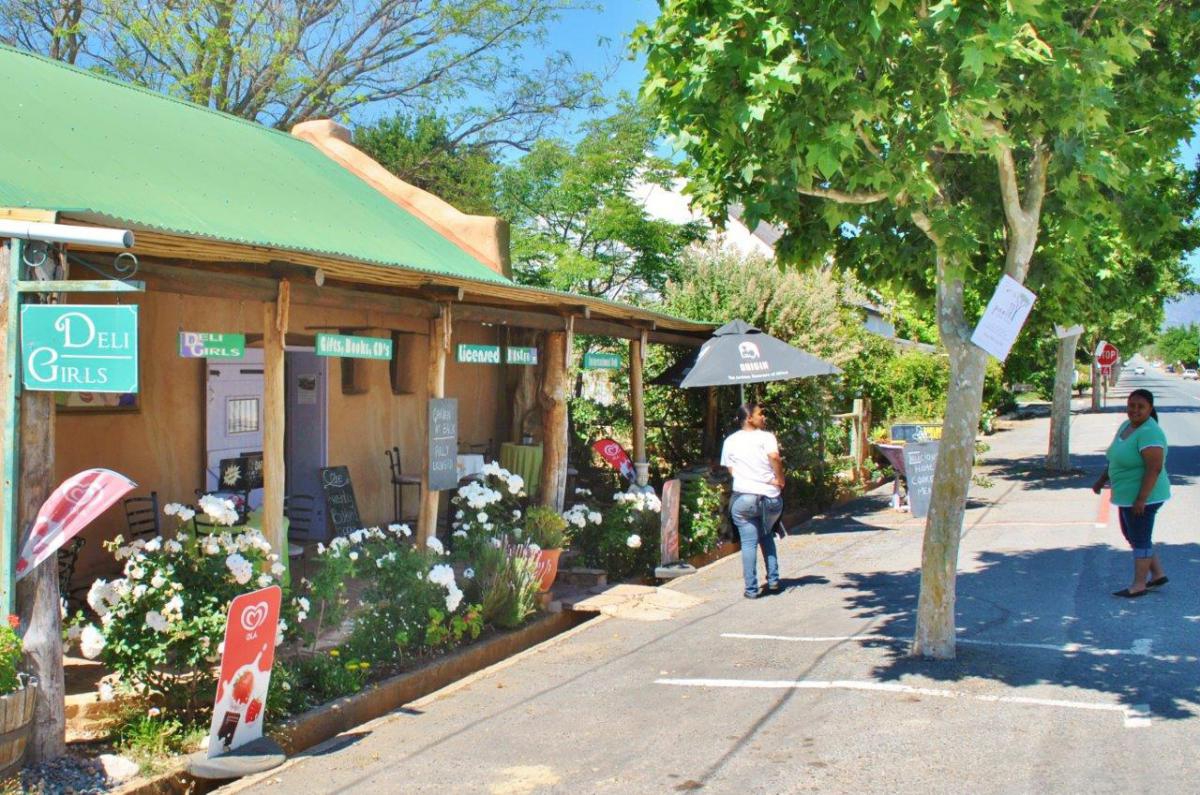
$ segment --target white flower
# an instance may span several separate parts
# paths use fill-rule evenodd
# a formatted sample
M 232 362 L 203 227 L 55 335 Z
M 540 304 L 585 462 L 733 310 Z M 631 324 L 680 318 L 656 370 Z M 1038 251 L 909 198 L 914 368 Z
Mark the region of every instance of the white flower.
M 282 563 L 277 562 L 272 565 L 270 569 L 271 573 L 275 576 L 280 577 L 284 574 L 285 568 Z
M 486 532 L 491 532 L 494 527 L 493 523 L 488 522 L 483 525 L 482 529 Z
M 348 553 L 349 560 L 355 561 L 358 559 L 359 555 L 357 551 L 352 551 Z
M 512 517 L 514 521 L 519 521 L 522 515 L 520 510 L 514 509 L 512 512 Z
M 448 588 L 445 604 L 448 612 L 454 612 L 462 601 L 463 597 L 463 593 L 456 585 L 451 584 Z
M 462 520 L 464 517 L 464 512 L 461 510 L 457 510 L 455 514 L 456 521 L 457 520 Z
M 389 524 L 387 529 L 394 534 L 401 535 L 407 537 L 411 536 L 411 530 L 407 524 Z
M 67 632 L 67 639 L 69 644 L 73 644 L 78 642 L 82 634 L 83 628 L 76 624 L 68 627 Z
M 514 474 L 510 476 L 508 483 L 508 489 L 511 494 L 515 495 L 519 495 L 522 491 L 524 487 L 524 481 L 522 477 Z
M 444 564 L 439 564 L 432 567 L 428 575 L 429 581 L 447 588 L 455 583 L 454 573 L 451 566 Z
M 598 525 L 602 522 L 602 516 L 599 512 L 595 511 L 589 511 L 587 519 L 592 523 Z
M 258 576 L 258 583 L 259 587 L 267 587 L 271 585 L 273 581 L 271 575 L 265 573 Z
M 144 596 L 148 589 L 148 587 L 144 584 L 137 584 L 132 590 L 132 596 L 134 600 L 139 600 Z
M 305 597 L 298 597 L 296 601 L 299 607 L 302 611 L 307 612 L 310 610 L 310 604 L 309 600 Z
M 326 551 L 326 547 L 322 542 L 318 542 L 317 547 L 317 551 L 319 555 L 324 555 Z
M 165 551 L 169 554 L 177 554 L 181 552 L 183 548 L 181 543 L 176 540 L 169 540 L 165 542 L 164 547 Z
M 476 520 L 480 523 L 484 523 L 488 521 L 488 516 L 486 512 L 479 512 L 476 516 Z
M 227 567 L 233 575 L 237 583 L 244 585 L 251 579 L 253 572 L 253 568 L 249 561 L 240 554 L 235 552 L 226 557 L 225 563 Z
M 157 707 L 152 707 L 147 710 L 147 717 L 158 717 L 161 713 L 161 709 Z
M 183 599 L 177 594 L 166 603 L 163 609 L 164 616 L 169 620 L 178 620 L 182 619 L 182 615 Z
M 445 550 L 440 540 L 434 536 L 430 536 L 426 542 L 426 547 L 432 550 L 439 555 L 445 554 Z
M 151 586 L 156 589 L 163 587 L 167 582 L 166 578 L 162 576 L 161 572 L 156 571 L 150 581 Z
M 459 529 L 452 534 L 454 538 L 467 538 L 468 534 L 465 530 Z
M 141 579 L 145 574 L 145 568 L 139 565 L 133 564 L 126 567 L 126 574 L 132 579 Z
M 86 599 L 87 603 L 96 613 L 102 617 L 108 613 L 110 604 L 115 594 L 110 585 L 103 579 L 97 579 L 93 583 L 87 595 Z
M 631 534 L 626 541 L 627 546 L 634 549 L 639 549 L 642 545 L 642 540 L 638 534 Z
M 500 548 L 502 545 L 501 540 L 494 536 L 490 538 L 490 542 L 494 548 Z
M 539 545 L 532 543 L 528 545 L 528 549 L 530 553 L 535 555 L 540 553 L 541 549 Z
M 113 686 L 108 682 L 100 682 L 98 686 L 98 694 L 101 701 L 111 701 L 114 699 L 115 695 Z
M 590 489 L 584 488 L 576 488 L 574 492 L 576 495 L 583 496 L 591 496 L 592 492 Z
M 361 544 L 366 534 L 364 530 L 358 529 L 349 534 L 350 541 L 355 544 Z
M 277 633 L 275 641 L 275 646 L 279 645 L 283 642 L 285 633 L 288 627 L 286 621 L 281 618 L 279 621 L 277 628 Z
M 199 499 L 200 509 L 217 524 L 228 526 L 233 524 L 239 519 L 233 502 L 207 493 Z
M 189 522 L 195 517 L 195 511 L 189 507 L 183 506 L 179 510 L 177 515 L 181 522 Z
M 155 552 L 162 548 L 162 537 L 155 537 L 147 542 L 144 547 L 144 551 L 149 552 Z
M 464 570 L 463 574 L 464 578 L 471 579 L 475 578 L 475 573 L 473 568 L 468 567 Z
M 163 509 L 164 514 L 170 516 L 176 515 L 184 506 L 178 503 L 167 503 Z
M 202 545 L 202 550 L 205 555 L 217 555 L 222 551 L 218 541 L 210 537 L 206 537 Z
M 168 628 L 168 623 L 164 616 L 157 611 L 147 611 L 145 618 L 145 625 L 150 628 L 158 632 L 165 632 Z

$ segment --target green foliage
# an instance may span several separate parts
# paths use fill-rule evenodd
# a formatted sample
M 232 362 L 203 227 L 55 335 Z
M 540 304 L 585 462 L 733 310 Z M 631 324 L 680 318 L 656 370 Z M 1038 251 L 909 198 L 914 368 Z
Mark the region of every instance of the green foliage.
M 10 615 L 6 624 L 0 626 L 0 695 L 11 693 L 19 689 L 21 685 L 18 673 L 18 666 L 21 660 L 23 651 L 23 641 L 16 631 L 20 620 L 14 615 Z
M 599 525 L 589 524 L 575 535 L 574 548 L 580 551 L 586 565 L 606 570 L 610 580 L 641 579 L 653 576 L 654 569 L 660 560 L 661 522 L 660 516 L 661 504 L 653 494 L 632 494 L 619 492 L 614 495 L 613 503 L 600 509 L 603 518 Z
M 308 698 L 296 701 L 297 705 L 309 703 L 313 705 L 358 692 L 364 686 L 371 666 L 355 659 L 344 660 L 341 650 L 334 649 L 326 653 L 301 656 L 293 663 L 294 679 L 296 683 L 293 687 Z M 271 689 L 275 690 L 276 684 L 273 678 Z
M 477 639 L 483 628 L 483 616 L 481 606 L 472 605 L 462 612 L 448 616 L 442 611 L 432 607 L 429 612 L 429 622 L 426 628 L 424 642 L 429 649 L 436 650 L 455 646 L 466 640 Z
M 1159 336 L 1155 344 L 1156 353 L 1165 363 L 1176 364 L 1181 362 L 1188 367 L 1196 367 L 1200 348 L 1200 324 L 1193 323 L 1187 326 L 1178 326 L 1165 329 Z
M 679 532 L 681 558 L 686 560 L 714 549 L 719 543 L 723 520 L 723 509 L 727 498 L 720 483 L 701 477 L 683 480 L 681 484 Z
M 947 357 L 911 351 L 890 360 L 880 375 L 880 391 L 887 396 L 882 402 L 872 404 L 876 417 L 899 421 L 940 421 L 944 415 L 949 374 Z
M 175 718 L 148 715 L 143 708 L 139 707 L 126 714 L 114 732 L 117 746 L 121 752 L 131 757 L 144 772 L 152 771 L 168 757 L 183 751 L 185 742 L 185 731 L 183 723 Z
M 537 611 L 537 597 L 540 581 L 537 575 L 537 554 L 524 545 L 510 545 L 501 543 L 497 545 L 487 544 L 480 549 L 475 561 L 474 576 L 468 592 L 479 601 L 482 621 L 503 628 L 515 628 Z
M 499 167 L 492 152 L 486 147 L 469 145 L 453 139 L 447 119 L 431 114 L 413 117 L 398 114 L 355 129 L 355 145 L 391 172 L 408 183 L 431 193 L 465 213 L 490 215 L 495 214 L 496 182 Z
M 502 214 L 512 222 L 512 255 L 515 277 L 523 283 L 596 296 L 635 301 L 655 298 L 671 275 L 678 252 L 703 232 L 699 224 L 682 225 L 651 219 L 632 194 L 637 185 L 669 185 L 675 174 L 670 164 L 652 155 L 656 126 L 637 106 L 625 102 L 611 117 L 586 124 L 584 137 L 572 147 L 552 140 L 538 142 L 524 158 L 501 173 L 499 202 Z
M 571 534 L 566 519 L 556 511 L 546 506 L 531 506 L 526 510 L 524 522 L 524 540 L 528 543 L 534 543 L 542 549 L 564 549 L 569 543 Z

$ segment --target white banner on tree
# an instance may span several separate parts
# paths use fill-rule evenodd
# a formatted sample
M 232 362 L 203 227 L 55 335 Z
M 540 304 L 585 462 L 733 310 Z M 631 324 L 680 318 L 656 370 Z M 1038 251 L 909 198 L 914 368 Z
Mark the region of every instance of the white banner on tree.
M 1007 275 L 1004 274 L 971 338 L 971 342 L 1001 361 L 1006 359 L 1036 299 L 1036 295 Z

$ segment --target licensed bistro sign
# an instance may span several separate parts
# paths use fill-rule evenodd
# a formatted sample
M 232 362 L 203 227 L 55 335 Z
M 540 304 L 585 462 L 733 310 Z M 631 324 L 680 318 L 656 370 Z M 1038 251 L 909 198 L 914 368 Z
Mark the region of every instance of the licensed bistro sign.
M 501 364 L 501 351 L 499 346 L 461 343 L 457 346 L 456 359 L 459 363 L 488 364 Z
M 138 392 L 138 307 L 134 305 L 109 305 L 105 306 L 28 304 L 21 307 L 22 382 L 25 388 L 34 391 L 79 391 L 129 394 Z
M 316 337 L 316 347 L 315 351 L 318 356 L 388 360 L 392 359 L 392 339 L 320 333 Z

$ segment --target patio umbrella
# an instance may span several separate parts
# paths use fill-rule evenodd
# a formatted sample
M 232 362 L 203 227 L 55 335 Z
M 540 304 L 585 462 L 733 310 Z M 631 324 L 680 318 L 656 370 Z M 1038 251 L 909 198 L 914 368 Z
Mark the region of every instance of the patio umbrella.
M 650 382 L 654 384 L 678 386 L 684 388 L 749 384 L 842 373 L 838 367 L 769 335 L 741 320 L 734 320 L 715 331 L 711 339 Z

